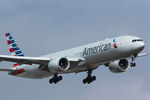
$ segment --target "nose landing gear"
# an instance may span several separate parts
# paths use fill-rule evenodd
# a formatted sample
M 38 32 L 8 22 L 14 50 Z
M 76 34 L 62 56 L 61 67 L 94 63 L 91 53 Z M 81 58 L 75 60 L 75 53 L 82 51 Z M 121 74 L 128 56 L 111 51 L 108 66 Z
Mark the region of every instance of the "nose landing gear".
M 90 84 L 92 82 L 96 80 L 96 76 L 92 76 L 91 73 L 92 75 L 92 69 L 88 69 L 87 74 L 88 72 L 88 76 L 84 79 L 83 78 L 83 83 L 86 84 L 86 83 Z
M 135 59 L 137 56 L 138 55 L 133 55 L 132 58 L 132 60 L 130 64 L 131 67 L 135 67 L 136 66 Z

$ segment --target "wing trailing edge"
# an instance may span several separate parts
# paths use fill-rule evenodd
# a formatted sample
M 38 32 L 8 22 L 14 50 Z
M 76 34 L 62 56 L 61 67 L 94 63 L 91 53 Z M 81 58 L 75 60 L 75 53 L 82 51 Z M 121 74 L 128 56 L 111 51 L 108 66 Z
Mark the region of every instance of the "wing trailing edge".
M 16 56 L 4 55 L 0 55 L 0 61 L 3 61 L 14 62 L 22 64 L 41 64 L 46 63 L 51 61 L 51 59 L 50 58 L 36 57 L 28 57 Z

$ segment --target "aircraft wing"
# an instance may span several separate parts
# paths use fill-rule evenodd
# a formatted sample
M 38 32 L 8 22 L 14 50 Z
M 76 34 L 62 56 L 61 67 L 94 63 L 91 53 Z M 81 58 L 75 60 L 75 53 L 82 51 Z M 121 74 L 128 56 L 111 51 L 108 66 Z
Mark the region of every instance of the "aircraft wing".
M 70 58 L 66 58 L 71 62 L 75 62 L 84 61 L 85 59 L 81 57 L 77 58 L 72 57 L 74 58 L 72 58 L 68 57 Z
M 23 64 L 40 64 L 48 62 L 52 59 L 48 58 L 38 57 L 28 57 L 16 56 L 4 55 L 0 55 L 0 61 L 6 61 L 11 62 L 15 62 Z
M 149 54 L 147 53 L 141 53 L 137 55 L 139 56 L 137 57 L 141 57 L 146 56 Z

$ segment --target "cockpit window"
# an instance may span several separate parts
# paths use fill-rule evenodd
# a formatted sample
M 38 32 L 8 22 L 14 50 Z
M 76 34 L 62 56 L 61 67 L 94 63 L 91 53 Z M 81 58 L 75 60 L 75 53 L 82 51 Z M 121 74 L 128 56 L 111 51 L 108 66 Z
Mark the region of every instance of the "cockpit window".
M 135 39 L 133 40 L 132 41 L 132 42 L 143 41 L 142 39 Z

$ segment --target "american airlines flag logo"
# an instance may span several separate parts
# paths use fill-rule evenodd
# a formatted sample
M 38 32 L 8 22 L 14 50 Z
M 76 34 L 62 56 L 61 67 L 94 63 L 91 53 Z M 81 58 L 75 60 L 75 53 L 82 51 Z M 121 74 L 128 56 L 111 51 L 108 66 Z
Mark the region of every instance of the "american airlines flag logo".
M 6 34 L 7 43 L 9 47 L 9 50 L 12 56 L 24 56 L 24 55 L 20 49 L 15 42 L 13 38 L 10 33 L 6 33 L 5 36 Z
M 114 48 L 118 48 L 116 43 L 116 39 L 113 39 L 114 47 Z

